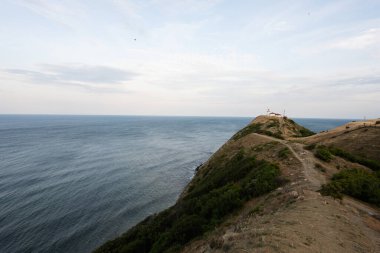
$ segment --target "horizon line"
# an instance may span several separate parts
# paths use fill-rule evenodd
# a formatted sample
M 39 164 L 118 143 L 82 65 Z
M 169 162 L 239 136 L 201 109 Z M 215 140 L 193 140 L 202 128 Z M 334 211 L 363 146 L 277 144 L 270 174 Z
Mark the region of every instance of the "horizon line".
M 261 114 L 253 116 L 237 116 L 225 115 L 221 116 L 209 115 L 161 115 L 139 114 L 63 114 L 57 113 L 59 114 L 53 113 L 0 113 L 0 116 L 85 116 L 83 117 L 90 116 L 102 116 L 107 117 L 107 116 L 111 117 L 114 116 L 125 117 L 193 117 L 208 118 L 206 117 L 213 118 L 251 118 L 253 119 L 257 117 L 266 114 Z M 328 117 L 324 118 L 320 117 L 311 117 L 293 116 L 295 117 L 285 116 L 289 118 L 300 119 L 329 119 L 334 120 L 332 119 L 345 120 L 363 120 L 376 119 L 380 119 L 380 117 L 378 118 L 336 118 Z

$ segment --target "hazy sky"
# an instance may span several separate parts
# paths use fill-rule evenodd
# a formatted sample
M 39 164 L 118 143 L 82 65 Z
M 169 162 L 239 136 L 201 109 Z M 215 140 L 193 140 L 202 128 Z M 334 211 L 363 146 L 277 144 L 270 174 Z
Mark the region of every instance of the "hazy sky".
M 100 114 L 168 115 L 254 116 L 265 113 L 267 107 L 281 113 L 285 108 L 288 115 L 295 117 L 326 117 L 345 118 L 380 117 L 380 0 L 309 1 L 305 0 L 284 1 L 160 0 L 137 1 L 122 0 L 0 0 L 0 113 Z

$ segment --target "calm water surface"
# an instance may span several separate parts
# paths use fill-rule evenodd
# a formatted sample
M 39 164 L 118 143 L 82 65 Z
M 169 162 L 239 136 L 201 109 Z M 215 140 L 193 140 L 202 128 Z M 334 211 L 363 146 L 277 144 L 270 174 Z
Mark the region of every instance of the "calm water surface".
M 173 204 L 185 185 L 190 181 L 196 167 L 203 162 L 238 130 L 250 122 L 249 118 L 175 117 L 103 116 L 22 116 L 0 115 L 0 252 L 85 252 L 89 252 L 104 242 L 117 236 L 150 214 L 157 212 Z M 350 120 L 299 119 L 294 120 L 317 132 L 343 124 Z

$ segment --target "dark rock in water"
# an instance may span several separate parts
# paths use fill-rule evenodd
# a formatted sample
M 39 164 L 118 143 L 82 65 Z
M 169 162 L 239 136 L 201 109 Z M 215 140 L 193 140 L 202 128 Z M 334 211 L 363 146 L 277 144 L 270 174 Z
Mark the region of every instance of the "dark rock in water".
M 197 172 L 203 164 L 202 162 L 200 165 L 196 167 L 195 172 Z

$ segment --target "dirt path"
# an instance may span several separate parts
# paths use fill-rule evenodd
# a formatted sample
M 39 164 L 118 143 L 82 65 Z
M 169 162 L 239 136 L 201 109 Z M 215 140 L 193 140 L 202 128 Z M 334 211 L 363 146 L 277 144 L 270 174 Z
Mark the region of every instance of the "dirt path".
M 321 185 L 326 183 L 326 179 L 325 179 L 324 175 L 323 175 L 315 169 L 316 160 L 315 159 L 313 153 L 309 151 L 304 149 L 302 144 L 298 143 L 291 143 L 291 145 L 287 144 L 285 144 L 293 153 L 298 160 L 302 163 L 304 168 L 303 172 L 305 176 L 309 181 L 311 184 L 311 189 L 316 190 L 320 189 Z
M 315 168 L 315 160 L 313 155 L 310 151 L 304 150 L 303 145 L 299 143 L 292 143 L 286 140 L 283 140 L 268 136 L 255 133 L 255 135 L 258 135 L 269 140 L 279 142 L 288 148 L 299 162 L 303 165 L 303 172 L 306 179 L 310 182 L 310 186 L 312 190 L 319 190 L 322 183 L 323 185 L 326 181 L 325 177 L 318 172 Z

